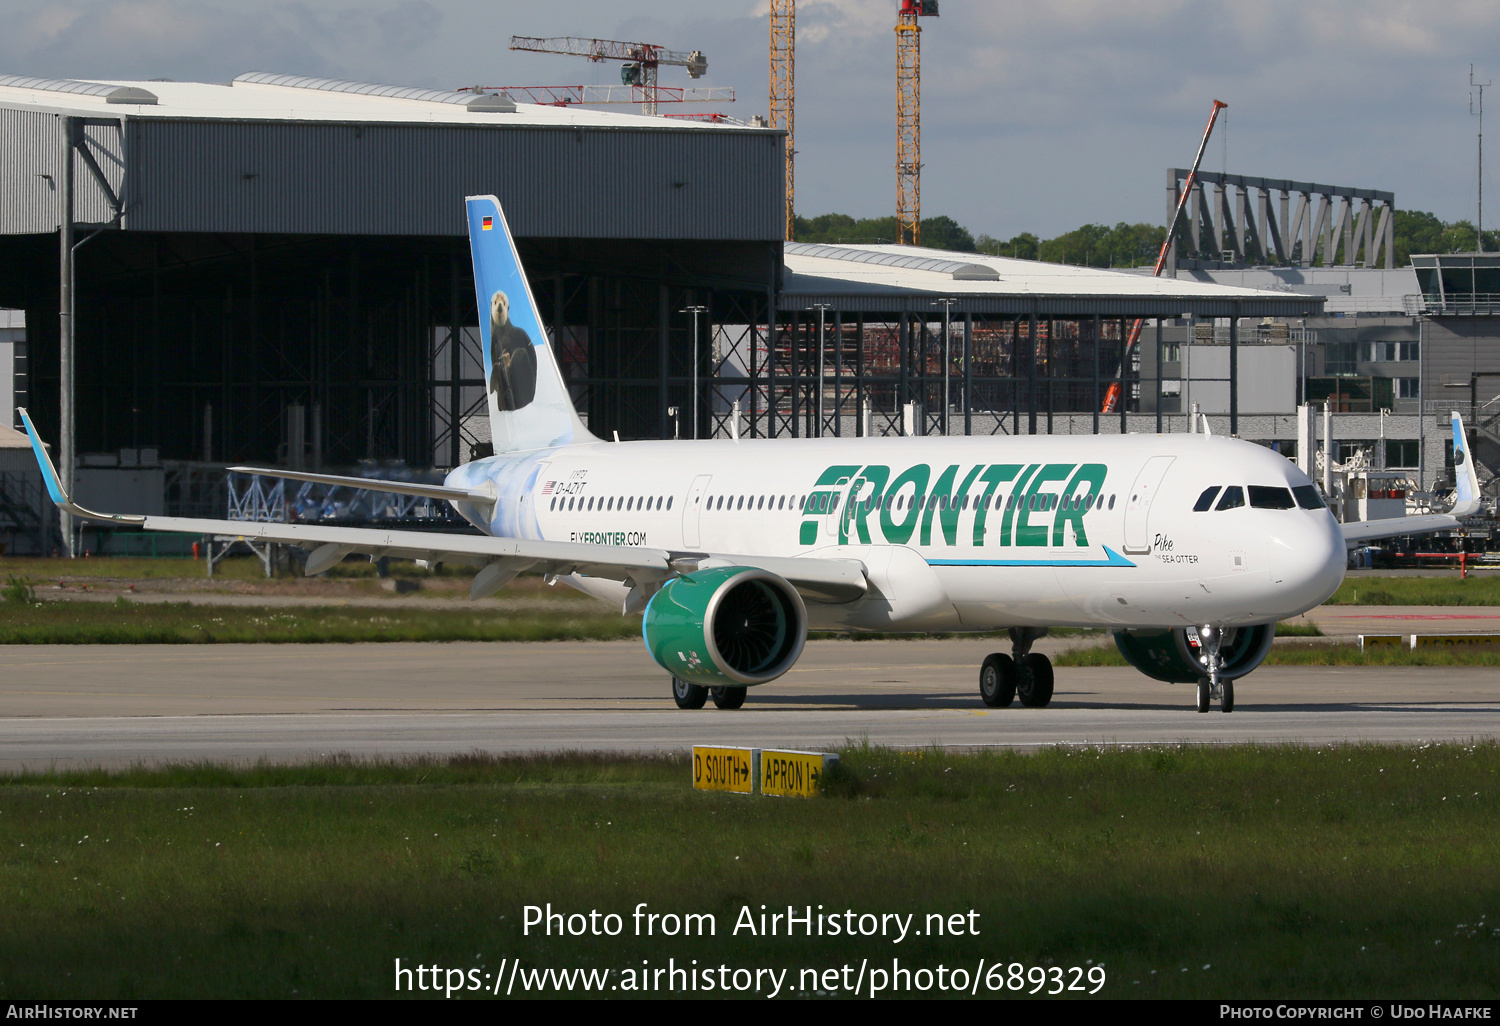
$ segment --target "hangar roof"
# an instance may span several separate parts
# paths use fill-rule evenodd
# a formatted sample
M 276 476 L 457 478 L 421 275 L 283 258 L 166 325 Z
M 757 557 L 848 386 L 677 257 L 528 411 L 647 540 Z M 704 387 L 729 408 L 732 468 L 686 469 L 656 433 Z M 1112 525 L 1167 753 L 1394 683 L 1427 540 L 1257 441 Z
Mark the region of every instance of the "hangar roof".
M 1190 312 L 1200 316 L 1230 316 L 1236 308 L 1241 316 L 1303 316 L 1320 314 L 1325 297 L 1207 283 L 1182 279 L 1148 277 L 1128 272 L 899 245 L 838 245 L 786 243 L 784 249 L 785 274 L 780 305 L 784 309 L 799 309 L 824 299 L 845 310 L 882 310 L 925 307 L 941 296 L 959 299 L 956 310 L 1049 314 L 1101 313 L 1110 315 L 1175 316 Z
M 129 231 L 317 235 L 464 236 L 463 196 L 495 194 L 516 236 L 537 239 L 643 239 L 751 242 L 765 251 L 752 257 L 762 277 L 785 230 L 785 131 L 514 102 L 502 95 L 390 86 L 256 72 L 227 83 L 53 80 L 0 75 L 0 236 L 56 232 L 69 160 L 74 165 L 72 221 Z
M 234 119 L 280 121 L 348 121 L 549 127 L 582 127 L 764 132 L 768 129 L 545 105 L 499 102 L 501 97 L 256 72 L 243 74 L 228 84 L 166 81 L 62 80 L 0 75 L 0 105 L 72 115 L 117 117 Z M 489 108 L 511 106 L 512 111 Z

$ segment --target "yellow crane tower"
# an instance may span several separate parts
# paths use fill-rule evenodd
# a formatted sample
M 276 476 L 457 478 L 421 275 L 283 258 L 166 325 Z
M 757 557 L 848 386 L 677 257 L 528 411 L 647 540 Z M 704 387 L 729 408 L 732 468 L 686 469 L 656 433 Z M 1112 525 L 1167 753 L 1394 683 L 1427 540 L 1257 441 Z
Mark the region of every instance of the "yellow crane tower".
M 938 17 L 938 0 L 902 0 L 896 27 L 897 53 L 897 241 L 902 244 L 920 245 L 920 25 L 917 18 L 925 16 Z
M 795 0 L 770 0 L 770 48 L 769 97 L 770 127 L 783 129 L 787 132 L 785 158 L 785 240 L 793 241 L 794 203 L 794 148 L 793 144 L 794 108 Z

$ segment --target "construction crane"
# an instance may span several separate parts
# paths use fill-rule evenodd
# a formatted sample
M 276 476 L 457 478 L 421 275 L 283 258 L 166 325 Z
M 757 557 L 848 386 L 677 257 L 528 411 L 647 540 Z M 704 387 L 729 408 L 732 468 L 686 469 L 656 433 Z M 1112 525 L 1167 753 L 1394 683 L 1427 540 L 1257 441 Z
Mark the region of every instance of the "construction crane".
M 1171 222 L 1167 226 L 1166 235 L 1153 272 L 1154 278 L 1161 275 L 1177 229 L 1192 190 L 1209 139 L 1220 111 L 1228 105 L 1215 99 L 1207 125 L 1191 168 L 1178 199 Z M 1108 388 L 1102 406 L 1102 413 L 1113 413 L 1118 409 L 1122 394 L 1122 383 L 1142 330 L 1144 318 L 1137 318 L 1121 351 L 1120 368 L 1115 380 Z
M 646 102 L 644 90 L 642 86 L 612 85 L 572 85 L 568 86 L 475 86 L 461 87 L 456 91 L 506 96 L 515 101 L 563 107 L 582 104 L 597 105 Z M 656 103 L 734 102 L 736 98 L 733 87 L 692 87 L 686 88 L 657 86 Z
M 918 17 L 938 17 L 938 0 L 902 0 L 895 31 L 897 38 L 897 237 L 898 244 L 920 245 L 920 27 Z
M 792 242 L 794 238 L 794 62 L 795 38 L 795 0 L 770 0 L 770 27 L 769 122 L 771 128 L 784 129 L 786 133 L 785 152 L 785 239 Z
M 624 85 L 642 87 L 642 114 L 656 115 L 659 96 L 657 81 L 659 65 L 673 65 L 685 67 L 693 80 L 700 77 L 707 71 L 707 61 L 702 51 L 678 52 L 653 44 L 573 37 L 550 37 L 544 38 L 512 36 L 509 49 L 580 56 L 596 62 L 611 60 L 622 61 L 621 80 Z

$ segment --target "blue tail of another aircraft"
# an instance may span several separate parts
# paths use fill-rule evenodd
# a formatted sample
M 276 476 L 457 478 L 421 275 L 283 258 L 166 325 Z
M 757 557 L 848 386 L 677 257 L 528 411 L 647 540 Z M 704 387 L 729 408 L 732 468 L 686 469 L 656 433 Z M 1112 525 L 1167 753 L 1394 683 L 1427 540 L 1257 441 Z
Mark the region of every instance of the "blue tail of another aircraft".
M 498 454 L 593 440 L 574 409 L 523 270 L 507 224 L 496 196 L 467 197 L 467 216 L 482 341 L 488 407 L 494 451 Z
M 1449 515 L 1456 517 L 1470 516 L 1480 511 L 1483 504 L 1473 456 L 1459 412 L 1455 411 L 1451 415 L 1453 456 L 1455 479 L 1455 504 Z

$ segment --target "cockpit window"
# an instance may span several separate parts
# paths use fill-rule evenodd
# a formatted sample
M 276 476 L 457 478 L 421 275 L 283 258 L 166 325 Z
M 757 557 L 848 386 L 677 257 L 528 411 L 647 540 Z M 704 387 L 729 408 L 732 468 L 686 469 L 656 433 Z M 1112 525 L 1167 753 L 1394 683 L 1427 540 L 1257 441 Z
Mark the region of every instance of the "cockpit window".
M 1314 485 L 1308 485 L 1296 486 L 1292 489 L 1298 504 L 1301 508 L 1310 510 L 1326 508 L 1326 504 Z
M 1212 506 L 1213 501 L 1220 490 L 1220 486 L 1213 486 L 1206 489 L 1199 497 L 1194 507 L 1194 512 L 1200 512 L 1209 510 Z
M 1250 485 L 1248 489 L 1250 504 L 1253 508 L 1270 509 L 1290 509 L 1295 508 L 1295 502 L 1290 491 L 1284 487 L 1262 486 Z
M 1224 489 L 1223 495 L 1215 508 L 1217 512 L 1240 507 L 1245 505 L 1243 490 L 1240 486 L 1229 486 Z

